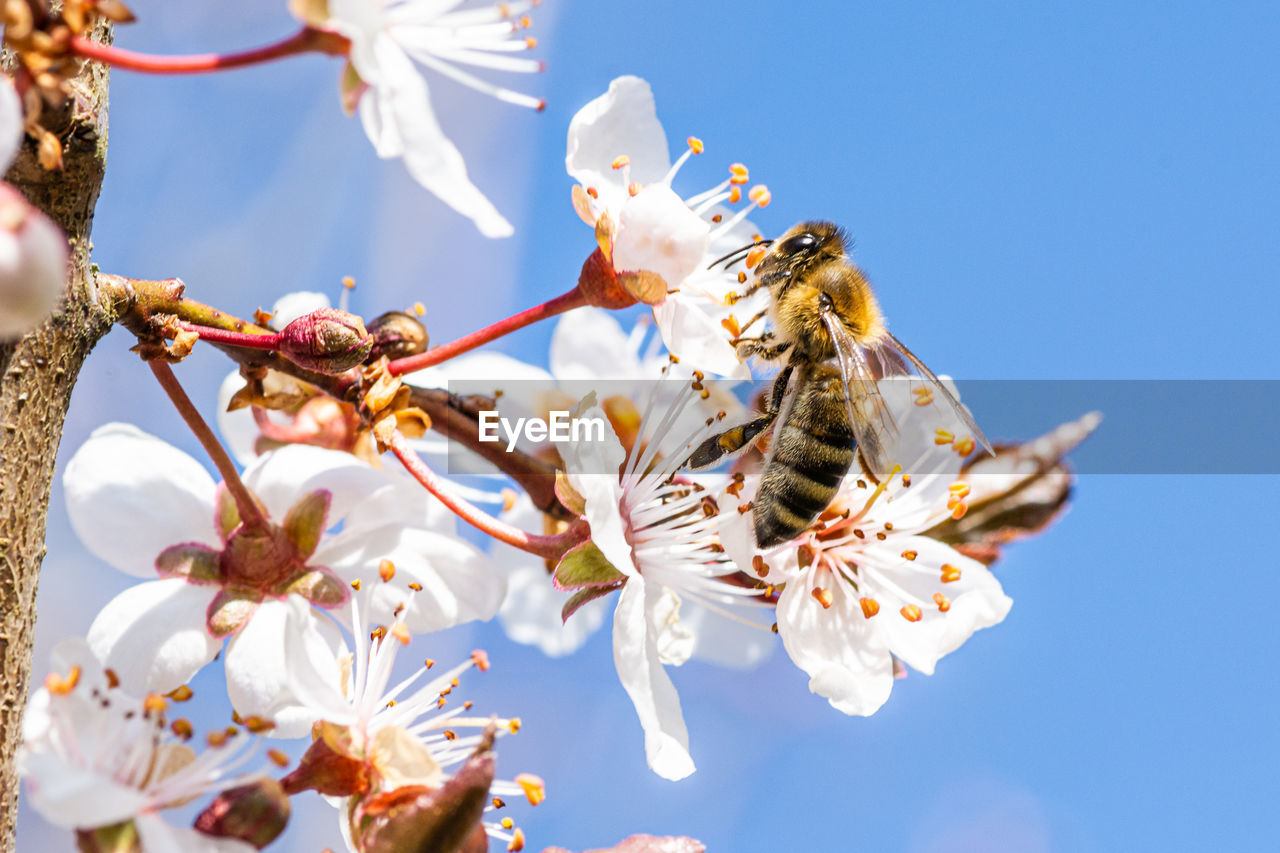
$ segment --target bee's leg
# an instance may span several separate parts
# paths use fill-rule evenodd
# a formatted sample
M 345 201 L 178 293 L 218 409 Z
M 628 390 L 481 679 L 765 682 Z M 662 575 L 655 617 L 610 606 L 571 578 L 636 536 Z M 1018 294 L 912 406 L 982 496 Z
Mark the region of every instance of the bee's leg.
M 791 347 L 791 342 L 771 343 L 776 337 L 772 331 L 765 331 L 759 337 L 751 338 L 740 338 L 735 343 L 736 352 L 740 359 L 757 356 L 765 360 L 776 360 Z
M 793 371 L 793 365 L 788 364 L 778 375 L 774 380 L 769 407 L 769 411 L 775 415 L 780 411 L 783 399 L 791 376 Z
M 705 467 L 716 463 L 722 458 L 736 453 L 746 447 L 772 424 L 777 415 L 777 411 L 770 411 L 747 423 L 732 428 L 718 435 L 707 439 L 693 451 L 686 464 L 694 469 Z
M 736 453 L 744 448 L 770 427 L 779 413 L 786 389 L 793 371 L 793 366 L 788 365 L 779 374 L 774 382 L 767 411 L 748 423 L 740 425 L 704 441 L 692 454 L 686 464 L 693 468 L 700 468 L 712 465 L 724 457 Z

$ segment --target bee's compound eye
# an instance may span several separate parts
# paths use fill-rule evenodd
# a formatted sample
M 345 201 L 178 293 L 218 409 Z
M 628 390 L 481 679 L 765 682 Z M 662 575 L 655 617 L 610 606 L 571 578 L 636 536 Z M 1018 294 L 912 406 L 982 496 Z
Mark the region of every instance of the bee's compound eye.
M 783 254 L 791 255 L 808 251 L 817 246 L 818 242 L 818 238 L 811 234 L 806 232 L 790 238 L 780 247 Z

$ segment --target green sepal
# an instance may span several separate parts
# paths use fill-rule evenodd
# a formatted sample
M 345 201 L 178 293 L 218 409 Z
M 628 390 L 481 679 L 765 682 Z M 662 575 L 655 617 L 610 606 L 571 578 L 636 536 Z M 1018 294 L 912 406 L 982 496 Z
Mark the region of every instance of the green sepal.
M 587 587 L 599 587 L 624 581 L 626 576 L 613 565 L 593 542 L 587 541 L 571 549 L 562 557 L 555 570 L 553 577 L 553 586 L 562 591 L 572 591 Z

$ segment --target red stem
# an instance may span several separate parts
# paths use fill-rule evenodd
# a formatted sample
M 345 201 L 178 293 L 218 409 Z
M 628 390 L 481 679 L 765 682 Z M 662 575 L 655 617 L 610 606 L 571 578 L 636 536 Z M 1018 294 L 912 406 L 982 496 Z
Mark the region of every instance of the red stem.
M 576 523 L 563 533 L 549 536 L 529 533 L 497 519 L 449 491 L 447 484 L 432 471 L 411 448 L 402 434 L 395 432 L 390 443 L 391 450 L 410 474 L 434 496 L 463 520 L 480 530 L 507 544 L 546 559 L 559 560 L 568 550 L 586 540 L 589 530 L 584 523 Z
M 392 375 L 401 375 L 436 365 L 531 324 L 587 304 L 586 298 L 577 286 L 572 290 L 553 299 L 500 321 L 492 325 L 420 354 L 391 361 L 387 367 Z
M 108 64 L 112 67 L 147 73 L 170 74 L 203 73 L 247 66 L 303 53 L 316 51 L 334 55 L 345 55 L 351 46 L 349 40 L 338 34 L 303 26 L 300 31 L 276 43 L 236 53 L 169 56 L 140 53 L 104 44 L 79 36 L 72 37 L 68 46 L 73 53 Z
M 178 381 L 169 364 L 157 359 L 149 362 L 150 368 L 184 420 L 200 442 L 214 463 L 236 503 L 242 522 L 248 527 L 266 527 L 267 521 L 259 506 L 241 480 L 235 466 Z
M 280 334 L 261 334 L 231 331 L 180 321 L 179 324 L 184 330 L 194 332 L 199 335 L 200 339 L 212 343 L 229 345 L 247 348 L 273 351 L 278 347 Z

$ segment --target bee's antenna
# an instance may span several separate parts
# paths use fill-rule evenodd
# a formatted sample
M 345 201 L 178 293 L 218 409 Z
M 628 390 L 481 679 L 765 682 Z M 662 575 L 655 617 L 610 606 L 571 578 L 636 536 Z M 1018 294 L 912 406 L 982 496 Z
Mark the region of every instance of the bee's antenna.
M 726 267 L 742 259 L 752 249 L 759 245 L 771 246 L 774 241 L 771 239 L 760 239 L 740 248 L 734 250 L 710 263 L 706 269 L 712 269 L 724 262 Z

